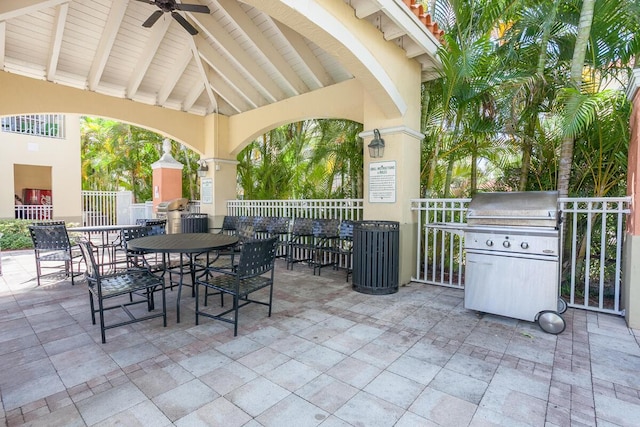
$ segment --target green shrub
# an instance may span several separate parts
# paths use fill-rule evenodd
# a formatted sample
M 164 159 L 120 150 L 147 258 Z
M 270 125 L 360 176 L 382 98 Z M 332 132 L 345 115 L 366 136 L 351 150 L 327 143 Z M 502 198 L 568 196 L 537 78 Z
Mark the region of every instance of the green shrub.
M 33 222 L 29 220 L 0 220 L 0 231 L 3 235 L 0 239 L 0 248 L 3 250 L 16 250 L 33 248 L 32 243 L 27 226 Z

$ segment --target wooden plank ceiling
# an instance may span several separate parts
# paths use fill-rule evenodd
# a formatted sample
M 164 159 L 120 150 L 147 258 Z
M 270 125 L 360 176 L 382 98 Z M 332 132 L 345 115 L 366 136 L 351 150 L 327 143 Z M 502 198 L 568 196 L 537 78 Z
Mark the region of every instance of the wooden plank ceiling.
M 0 5 L 0 70 L 143 103 L 204 115 L 217 111 L 225 115 L 233 115 L 338 83 L 353 78 L 339 60 L 311 41 L 252 6 L 236 0 L 186 0 L 182 3 L 209 7 L 209 13 L 175 10 L 179 17 L 165 11 L 149 29 L 141 26 L 162 5 L 172 0 L 133 0 L 1 0 Z M 345 0 L 359 19 L 365 19 L 377 28 L 386 39 L 394 42 L 423 65 L 423 79 L 432 78 L 439 33 L 412 0 Z M 179 22 L 183 17 L 198 33 L 192 37 Z

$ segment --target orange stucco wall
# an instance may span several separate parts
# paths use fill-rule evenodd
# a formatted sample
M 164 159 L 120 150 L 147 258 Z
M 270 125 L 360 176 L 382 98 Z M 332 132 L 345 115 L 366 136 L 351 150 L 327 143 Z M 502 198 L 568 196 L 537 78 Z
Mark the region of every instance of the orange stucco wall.
M 640 209 L 634 209 L 640 195 L 640 178 L 638 175 L 639 171 L 640 147 L 640 91 L 637 91 L 633 99 L 632 113 L 630 119 L 630 135 L 628 161 L 628 172 L 627 193 L 632 199 L 632 204 L 631 213 L 628 218 L 627 225 L 627 232 L 632 235 L 640 235 Z
M 157 205 L 162 202 L 182 197 L 182 173 L 181 169 L 167 168 L 158 168 L 153 170 L 153 205 L 154 211 L 157 211 Z

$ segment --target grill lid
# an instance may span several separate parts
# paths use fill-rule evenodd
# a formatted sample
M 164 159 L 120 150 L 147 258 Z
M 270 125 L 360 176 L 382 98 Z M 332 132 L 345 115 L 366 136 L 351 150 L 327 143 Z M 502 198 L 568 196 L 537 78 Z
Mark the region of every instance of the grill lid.
M 559 218 L 558 211 L 558 191 L 531 191 L 529 192 L 498 192 L 478 193 L 472 198 L 467 211 L 467 225 L 491 225 L 541 227 L 557 227 Z
M 186 209 L 188 203 L 188 199 L 184 198 L 173 199 L 168 201 L 162 202 L 158 204 L 157 209 L 158 212 L 163 212 L 180 210 L 181 211 Z

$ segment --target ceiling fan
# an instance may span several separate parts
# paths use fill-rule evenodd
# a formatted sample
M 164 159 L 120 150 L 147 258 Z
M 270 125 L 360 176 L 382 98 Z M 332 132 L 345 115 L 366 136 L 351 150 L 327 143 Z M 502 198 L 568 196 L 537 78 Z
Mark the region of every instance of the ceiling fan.
M 192 35 L 198 34 L 198 32 L 183 16 L 176 12 L 175 10 L 199 13 L 205 13 L 209 14 L 210 10 L 206 5 L 177 3 L 176 0 L 136 0 L 138 1 L 155 5 L 160 9 L 152 13 L 142 26 L 148 28 L 152 27 L 164 13 L 170 12 L 172 17 L 187 31 Z

